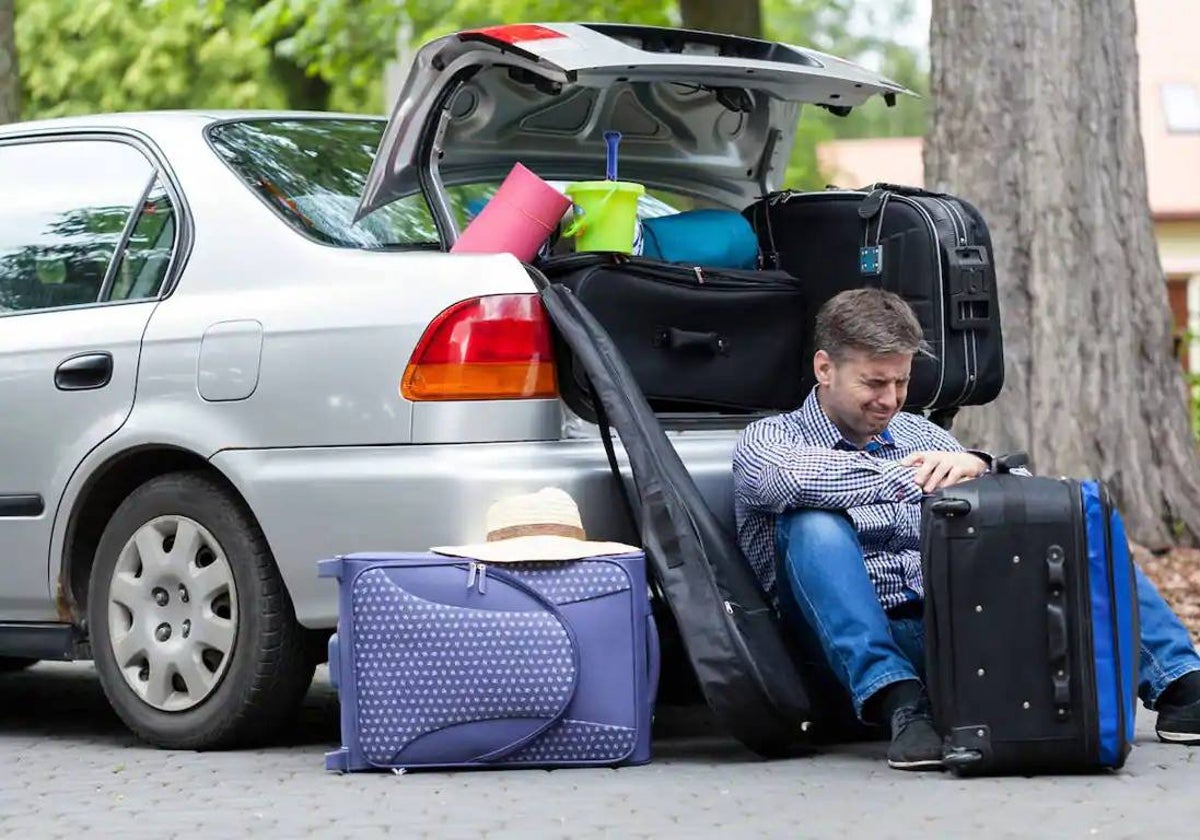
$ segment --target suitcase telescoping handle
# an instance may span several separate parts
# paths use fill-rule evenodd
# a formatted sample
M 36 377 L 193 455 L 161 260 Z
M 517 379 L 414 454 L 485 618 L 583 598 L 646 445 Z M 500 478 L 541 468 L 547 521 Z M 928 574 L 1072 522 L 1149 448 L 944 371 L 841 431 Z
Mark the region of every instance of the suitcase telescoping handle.
M 1028 466 L 1028 454 L 1022 451 L 1020 451 L 994 457 L 989 471 L 994 474 L 1001 474 L 1008 473 L 1017 468 L 1023 468 Z
M 871 192 L 877 190 L 882 190 L 902 195 L 936 197 L 947 197 L 946 193 L 927 190 L 921 187 L 910 185 L 898 184 L 886 182 L 875 182 L 862 188 L 864 191 Z

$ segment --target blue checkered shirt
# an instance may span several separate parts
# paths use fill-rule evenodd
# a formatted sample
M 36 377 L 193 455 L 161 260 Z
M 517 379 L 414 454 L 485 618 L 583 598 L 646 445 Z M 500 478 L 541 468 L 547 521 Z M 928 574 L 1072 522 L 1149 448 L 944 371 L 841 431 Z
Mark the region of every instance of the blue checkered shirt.
M 922 490 L 912 479 L 912 469 L 897 462 L 918 451 L 965 451 L 950 433 L 918 415 L 902 412 L 893 419 L 886 430 L 861 449 L 846 441 L 821 408 L 815 387 L 799 410 L 755 421 L 742 432 L 734 452 L 735 510 L 738 540 L 765 591 L 773 594 L 776 575 L 775 530 L 778 515 L 795 508 L 832 509 L 846 511 L 857 530 L 869 575 L 885 610 L 923 596 L 919 543 Z

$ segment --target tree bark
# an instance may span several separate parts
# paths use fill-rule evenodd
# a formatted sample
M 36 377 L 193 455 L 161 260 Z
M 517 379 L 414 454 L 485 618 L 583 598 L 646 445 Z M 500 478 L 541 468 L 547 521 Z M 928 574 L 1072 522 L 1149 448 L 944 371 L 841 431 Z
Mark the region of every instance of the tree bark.
M 1132 538 L 1156 548 L 1177 542 L 1195 545 L 1200 537 L 1200 454 L 1191 433 L 1184 376 L 1172 350 L 1171 317 L 1150 214 L 1139 115 L 1134 0 L 1024 0 L 1018 4 L 981 0 L 933 0 L 931 24 L 931 122 L 924 147 L 926 179 L 931 187 L 960 195 L 978 205 L 992 229 L 1005 344 L 1006 380 L 1002 396 L 992 405 L 964 410 L 954 431 L 965 441 L 999 451 L 1026 450 L 1039 474 L 1097 477 L 1109 483 Z
M 20 85 L 15 37 L 14 12 L 14 0 L 0 0 L 0 124 L 17 121 L 20 115 Z
M 757 38 L 762 38 L 761 0 L 680 0 L 680 10 L 684 28 L 698 30 L 747 36 Z

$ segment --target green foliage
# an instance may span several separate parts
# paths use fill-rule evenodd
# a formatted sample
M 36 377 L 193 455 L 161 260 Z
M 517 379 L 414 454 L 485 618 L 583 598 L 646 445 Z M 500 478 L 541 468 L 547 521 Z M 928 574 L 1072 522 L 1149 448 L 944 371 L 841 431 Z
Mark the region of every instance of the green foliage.
M 286 107 L 287 92 L 271 75 L 271 56 L 251 31 L 252 4 L 245 2 L 202 2 L 194 0 L 87 0 L 16 0 L 16 32 L 24 96 L 23 114 L 27 119 L 103 111 L 197 107 Z

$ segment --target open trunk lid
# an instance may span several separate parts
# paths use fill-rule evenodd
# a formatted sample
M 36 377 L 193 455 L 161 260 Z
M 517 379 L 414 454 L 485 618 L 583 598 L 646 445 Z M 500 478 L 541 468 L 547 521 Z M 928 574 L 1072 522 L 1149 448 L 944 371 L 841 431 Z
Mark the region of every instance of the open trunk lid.
M 843 114 L 878 94 L 890 102 L 906 88 L 860 66 L 809 49 L 753 39 L 675 29 L 612 24 L 524 24 L 463 32 L 438 39 L 421 48 L 384 134 L 357 211 L 356 219 L 421 188 L 430 199 L 442 238 L 451 243 L 458 236 L 442 185 L 501 180 L 518 161 L 547 179 L 586 180 L 604 177 L 604 131 L 622 132 L 620 178 L 741 208 L 763 192 L 779 188 L 793 142 L 801 105 L 815 104 Z

